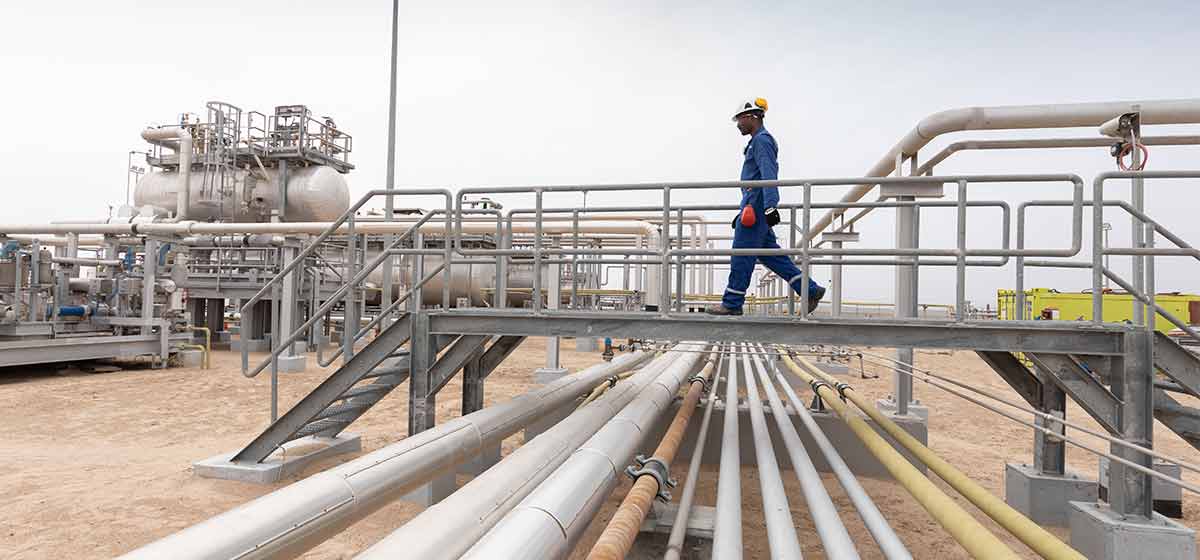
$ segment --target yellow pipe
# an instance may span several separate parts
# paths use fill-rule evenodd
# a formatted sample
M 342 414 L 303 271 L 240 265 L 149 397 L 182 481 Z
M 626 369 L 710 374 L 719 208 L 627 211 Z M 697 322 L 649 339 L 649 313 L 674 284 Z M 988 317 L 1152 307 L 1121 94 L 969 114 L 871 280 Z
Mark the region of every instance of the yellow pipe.
M 204 353 L 203 360 L 203 369 L 209 369 L 211 365 L 210 359 L 211 353 L 211 331 L 208 327 L 189 326 L 186 328 L 190 331 L 202 331 L 205 335 L 205 343 L 203 347 Z
M 867 424 L 862 417 L 851 412 L 839 398 L 833 388 L 827 385 L 816 385 L 815 390 L 825 403 L 841 417 L 872 454 L 879 460 L 888 471 L 918 502 L 973 558 L 990 559 L 1014 559 L 1019 557 L 1001 541 L 935 485 Z M 782 361 L 798 377 L 811 384 L 815 381 L 814 377 L 801 368 L 789 357 L 783 356 Z
M 941 478 L 986 514 L 1041 556 L 1048 559 L 1072 559 L 1085 560 L 1084 556 L 971 479 L 964 473 L 943 459 L 868 403 L 851 388 L 845 387 L 841 393 L 864 412 L 878 425 Z M 833 379 L 802 358 L 797 357 L 798 361 L 820 378 L 828 382 L 838 383 Z

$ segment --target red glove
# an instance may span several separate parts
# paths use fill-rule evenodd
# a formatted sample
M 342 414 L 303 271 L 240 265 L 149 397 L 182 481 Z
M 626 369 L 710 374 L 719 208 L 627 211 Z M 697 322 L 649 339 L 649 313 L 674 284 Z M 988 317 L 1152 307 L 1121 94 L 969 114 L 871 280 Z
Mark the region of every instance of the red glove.
M 740 218 L 741 225 L 748 228 L 753 227 L 756 223 L 756 215 L 752 205 L 748 205 L 743 208 Z

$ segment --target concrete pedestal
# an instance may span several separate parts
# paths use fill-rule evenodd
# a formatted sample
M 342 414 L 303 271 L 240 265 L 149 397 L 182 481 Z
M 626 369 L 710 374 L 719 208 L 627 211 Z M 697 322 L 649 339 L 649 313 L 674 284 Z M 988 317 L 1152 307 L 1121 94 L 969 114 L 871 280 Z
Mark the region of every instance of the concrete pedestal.
M 1182 504 L 1183 496 L 1181 488 L 1155 477 L 1152 481 L 1153 510 L 1169 518 L 1179 519 L 1183 518 Z M 1107 501 L 1108 491 L 1108 476 L 1110 460 L 1106 457 L 1099 457 L 1099 487 L 1098 496 L 1099 500 Z M 1182 468 L 1176 464 L 1153 461 L 1153 469 L 1162 474 L 1175 478 L 1182 478 Z
M 204 352 L 200 350 L 189 349 L 179 351 L 177 354 L 179 361 L 181 367 L 188 368 L 198 368 L 203 366 L 203 358 Z
M 1130 559 L 1159 560 L 1192 560 L 1196 558 L 1195 531 L 1155 513 L 1152 519 L 1146 519 L 1139 516 L 1123 516 L 1112 511 L 1107 504 L 1091 502 L 1070 502 L 1069 522 L 1071 546 L 1091 560 L 1126 560 Z
M 279 371 L 283 373 L 297 373 L 306 371 L 307 360 L 305 354 L 296 354 L 294 355 L 282 355 L 278 357 Z
M 576 352 L 594 352 L 598 351 L 599 347 L 597 339 L 589 337 L 580 337 L 575 339 Z
M 1008 463 L 1005 469 L 1005 500 L 1011 506 L 1039 524 L 1064 527 L 1068 525 L 1069 502 L 1075 501 L 1086 502 L 1095 502 L 1098 496 L 1098 486 L 1096 481 L 1083 478 L 1070 471 L 1063 475 L 1051 475 L 1042 473 L 1031 465 Z
M 400 498 L 403 501 L 427 507 L 432 505 L 441 501 L 457 490 L 457 481 L 455 472 L 451 472 L 438 477 L 406 494 Z
M 650 510 L 630 551 L 626 558 L 637 560 L 658 560 L 664 556 L 678 510 L 678 505 L 653 502 Z M 716 510 L 712 507 L 693 504 L 689 515 L 683 544 L 679 552 L 681 560 L 707 560 L 712 558 L 712 542 L 715 525 Z
M 917 417 L 928 423 L 929 415 L 929 411 L 928 407 L 921 405 L 919 400 L 915 400 L 908 405 L 908 415 Z M 876 402 L 877 409 L 890 416 L 896 416 L 897 404 L 891 397 L 884 399 L 878 399 Z
M 300 472 L 308 465 L 321 459 L 334 455 L 361 451 L 361 438 L 357 434 L 344 434 L 335 437 L 309 436 L 286 443 L 278 450 L 261 463 L 236 463 L 229 461 L 236 452 L 223 454 L 199 461 L 193 464 L 193 470 L 195 474 L 202 477 L 265 484 L 273 483 Z

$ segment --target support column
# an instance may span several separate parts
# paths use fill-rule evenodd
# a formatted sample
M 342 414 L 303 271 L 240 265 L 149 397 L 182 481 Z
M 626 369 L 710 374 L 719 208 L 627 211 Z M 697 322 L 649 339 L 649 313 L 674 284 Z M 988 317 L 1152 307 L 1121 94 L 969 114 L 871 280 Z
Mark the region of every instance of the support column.
M 142 303 L 141 318 L 143 322 L 148 322 L 153 319 L 153 313 L 156 277 L 157 271 L 157 257 L 159 242 L 152 239 L 146 239 L 144 246 L 142 289 Z M 152 334 L 153 328 L 147 325 L 141 328 L 141 334 L 145 335 Z
M 408 431 L 410 437 L 433 427 L 436 422 L 436 393 L 432 393 L 432 380 L 430 376 L 430 369 L 437 357 L 437 348 L 435 340 L 429 331 L 429 319 L 426 313 L 414 312 L 412 316 L 412 333 L 410 341 L 410 375 L 408 383 L 409 392 Z M 455 471 L 451 471 L 419 487 L 403 497 L 403 500 L 427 506 L 439 502 L 456 489 Z
M 1098 483 L 1094 480 L 1088 479 L 1067 470 L 1065 461 L 1066 449 L 1064 440 L 1035 429 L 1034 435 L 1033 465 L 1010 463 L 1006 464 L 1005 475 L 1006 502 L 1039 524 L 1065 527 L 1069 522 L 1070 501 L 1094 502 L 1098 495 Z M 1042 412 L 1065 420 L 1066 404 L 1066 395 L 1054 382 L 1051 374 L 1035 367 L 1035 372 L 1040 382 L 1040 401 L 1037 408 Z M 1035 423 L 1059 435 L 1065 436 L 1065 424 L 1040 418 L 1035 418 Z
M 844 258 L 840 255 L 835 255 L 831 257 L 835 264 L 831 265 L 832 276 L 830 293 L 831 303 L 831 313 L 833 317 L 840 317 L 842 313 L 843 287 L 843 267 L 840 263 Z M 848 231 L 846 232 L 827 232 L 822 235 L 822 240 L 830 242 L 833 249 L 842 249 L 845 243 L 859 241 L 861 235 L 857 232 Z
M 555 336 L 546 338 L 546 364 L 544 368 L 539 368 L 535 373 L 540 374 L 561 375 L 566 373 L 566 369 L 561 367 L 560 360 L 560 337 Z M 560 264 L 546 264 L 546 268 L 548 280 L 547 293 L 547 309 L 553 311 L 559 309 L 561 296 Z M 535 270 L 535 274 L 539 272 Z
M 1195 531 L 1153 512 L 1152 485 L 1150 476 L 1113 461 L 1108 468 L 1108 503 L 1075 501 L 1070 504 L 1069 518 L 1071 545 L 1090 559 L 1113 560 L 1124 558 L 1196 558 Z M 1145 447 L 1153 447 L 1153 391 L 1152 332 L 1142 329 L 1126 333 L 1124 340 L 1125 354 L 1112 360 L 1111 377 L 1111 391 L 1122 403 L 1119 415 L 1120 438 Z M 1109 447 L 1112 455 L 1147 468 L 1152 468 L 1151 458 L 1134 450 L 1113 444 Z
M 304 267 L 300 266 L 285 276 L 281 283 L 280 314 L 280 332 L 275 335 L 282 341 L 292 333 L 297 325 L 296 318 L 298 314 L 297 286 L 299 275 Z M 284 349 L 278 359 L 279 371 L 287 373 L 294 372 L 303 372 L 306 368 L 306 358 L 304 354 L 306 347 L 305 341 L 301 340 L 290 345 Z M 285 267 L 295 260 L 298 251 L 296 247 L 287 246 L 280 249 L 283 257 L 280 265 Z
M 484 409 L 485 379 L 488 372 L 483 371 L 482 356 L 485 350 L 481 347 L 477 353 L 464 365 L 462 376 L 462 416 Z M 463 463 L 459 468 L 459 472 L 477 475 L 499 462 L 501 455 L 501 442 L 497 441 L 487 445 L 471 460 Z

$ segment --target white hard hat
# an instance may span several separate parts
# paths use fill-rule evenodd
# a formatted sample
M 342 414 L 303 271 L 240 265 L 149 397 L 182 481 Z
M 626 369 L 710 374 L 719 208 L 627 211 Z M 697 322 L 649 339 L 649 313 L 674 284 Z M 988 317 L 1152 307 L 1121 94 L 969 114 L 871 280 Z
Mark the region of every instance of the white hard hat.
M 737 110 L 731 120 L 736 121 L 739 116 L 748 112 L 755 111 L 760 111 L 764 113 L 767 111 L 768 105 L 767 100 L 764 98 L 758 97 L 749 99 L 740 104 L 739 105 Z

